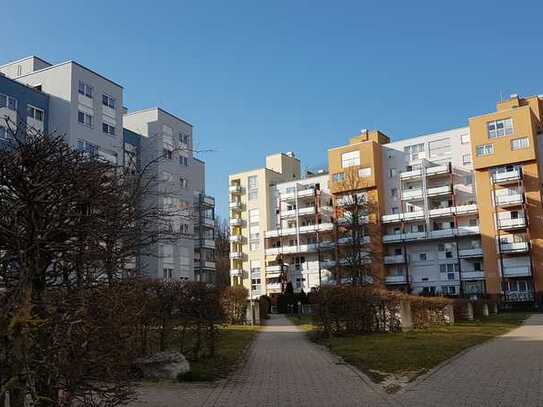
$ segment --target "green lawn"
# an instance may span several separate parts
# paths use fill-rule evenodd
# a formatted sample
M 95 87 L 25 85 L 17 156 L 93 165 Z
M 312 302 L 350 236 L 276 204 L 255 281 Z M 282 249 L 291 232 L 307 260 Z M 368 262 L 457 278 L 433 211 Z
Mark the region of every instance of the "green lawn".
M 442 326 L 421 330 L 416 330 L 408 332 L 347 337 L 338 337 L 319 340 L 324 344 L 334 353 L 341 357 L 347 362 L 357 367 L 368 374 L 374 380 L 378 382 L 391 375 L 400 375 L 407 376 L 410 380 L 452 357 L 465 349 L 486 341 L 496 336 L 503 334 L 520 325 L 527 315 L 523 313 L 506 313 L 486 318 L 480 321 L 466 322 L 459 322 L 451 326 Z M 306 331 L 312 331 L 311 319 L 305 317 L 299 318 L 295 317 L 290 319 Z
M 217 344 L 216 355 L 211 358 L 206 358 L 191 362 L 191 371 L 179 379 L 183 381 L 211 381 L 226 377 L 233 369 L 237 367 L 249 345 L 254 338 L 259 328 L 258 326 L 233 325 L 220 328 L 220 335 Z

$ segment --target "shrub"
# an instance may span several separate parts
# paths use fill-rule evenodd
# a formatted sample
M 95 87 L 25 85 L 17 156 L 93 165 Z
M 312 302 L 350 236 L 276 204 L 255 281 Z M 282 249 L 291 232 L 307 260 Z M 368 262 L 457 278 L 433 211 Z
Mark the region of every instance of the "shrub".
M 222 291 L 221 300 L 225 321 L 230 324 L 241 324 L 246 322 L 246 312 L 247 306 L 248 290 L 241 286 L 234 286 L 230 287 L 227 287 Z

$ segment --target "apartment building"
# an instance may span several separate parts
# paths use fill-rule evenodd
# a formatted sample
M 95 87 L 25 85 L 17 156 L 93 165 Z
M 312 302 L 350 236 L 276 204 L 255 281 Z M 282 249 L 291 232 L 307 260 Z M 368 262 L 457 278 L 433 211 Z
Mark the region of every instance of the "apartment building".
M 10 126 L 15 126 L 21 123 L 39 131 L 48 131 L 49 103 L 49 96 L 0 74 L 0 147 L 9 143 L 9 133 L 7 129 Z
M 76 149 L 84 151 L 91 156 L 106 160 L 114 164 L 130 167 L 134 171 L 146 167 L 149 176 L 157 180 L 146 204 L 175 208 L 176 216 L 172 218 L 171 226 L 177 237 L 174 241 L 157 245 L 136 261 L 147 276 L 160 279 L 193 280 L 214 283 L 214 199 L 205 193 L 205 163 L 193 155 L 193 125 L 158 107 L 130 113 L 123 105 L 123 88 L 113 81 L 74 61 L 52 64 L 38 57 L 33 56 L 0 66 L 0 114 L 18 122 L 24 121 L 36 129 L 63 135 L 67 143 Z M 5 133 L 0 124 L 0 143 Z
M 256 298 L 267 293 L 266 288 L 266 257 L 264 236 L 266 231 L 270 230 L 276 221 L 276 214 L 271 204 L 275 199 L 272 190 L 278 183 L 300 179 L 300 161 L 291 153 L 266 156 L 265 167 L 229 176 L 229 201 L 231 234 L 230 238 L 231 244 L 230 258 L 231 262 L 230 272 L 233 285 L 243 285 L 249 290 L 251 298 Z
M 318 184 L 324 196 L 331 195 L 331 215 L 321 214 L 322 224 L 339 222 L 344 200 L 362 195 L 368 204 L 367 231 L 370 250 L 379 261 L 372 261 L 371 268 L 377 284 L 421 295 L 488 296 L 497 299 L 504 305 L 542 303 L 543 283 L 543 235 L 540 173 L 543 169 L 541 160 L 543 97 L 521 98 L 513 94 L 510 99 L 498 103 L 496 112 L 470 118 L 468 126 L 393 142 L 380 131 L 363 131 L 345 145 L 328 150 L 328 180 L 319 179 Z M 293 182 L 279 182 L 269 189 L 268 200 L 260 203 L 269 213 L 274 208 L 279 215 L 262 230 L 266 239 L 266 254 L 278 256 L 275 263 L 270 255 L 265 259 L 266 280 L 260 280 L 260 292 L 271 294 L 282 288 L 273 272 L 279 272 L 295 286 L 305 290 L 315 286 L 311 278 L 284 272 L 299 269 L 300 246 L 315 243 L 314 237 L 305 236 L 298 229 L 313 225 L 304 224 L 303 209 L 313 214 L 322 203 L 311 202 L 310 193 L 300 201 L 292 196 L 293 191 L 304 191 L 304 184 L 311 186 L 312 180 L 299 180 L 293 190 Z M 338 283 L 326 246 L 325 231 L 319 238 L 319 268 L 326 271 L 328 278 L 318 280 L 319 284 Z M 240 262 L 233 269 L 237 276 L 243 276 L 245 264 Z M 281 218 L 285 212 L 297 221 Z

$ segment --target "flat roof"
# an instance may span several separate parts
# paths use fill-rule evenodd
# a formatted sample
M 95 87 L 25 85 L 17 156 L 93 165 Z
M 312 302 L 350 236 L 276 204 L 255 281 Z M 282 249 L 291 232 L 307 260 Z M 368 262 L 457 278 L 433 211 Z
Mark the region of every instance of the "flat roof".
M 135 111 L 126 113 L 124 115 L 126 116 L 156 110 L 161 112 L 169 116 L 186 124 L 192 127 L 194 127 L 191 123 L 167 111 L 157 106 L 156 107 L 152 107 Z

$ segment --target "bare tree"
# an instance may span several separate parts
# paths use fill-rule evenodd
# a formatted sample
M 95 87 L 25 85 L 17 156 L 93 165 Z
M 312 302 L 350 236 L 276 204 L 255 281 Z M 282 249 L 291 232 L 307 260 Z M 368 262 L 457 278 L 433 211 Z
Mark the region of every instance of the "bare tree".
M 375 229 L 374 220 L 376 212 L 376 206 L 367 190 L 360 189 L 357 174 L 353 171 L 347 171 L 342 186 L 345 192 L 335 198 L 336 215 L 334 219 L 336 253 L 335 252 L 336 262 L 335 271 L 337 284 L 342 284 L 344 280 L 355 286 L 375 284 L 380 278 L 375 271 L 374 263 L 379 261 L 379 256 L 374 246 L 374 241 L 378 236 Z
M 130 395 L 130 363 L 134 356 L 134 349 L 130 345 L 134 315 L 126 312 L 130 296 L 114 296 L 125 286 L 118 286 L 127 268 L 137 256 L 162 239 L 175 238 L 168 227 L 176 211 L 149 204 L 146 198 L 155 180 L 144 170 L 137 172 L 113 165 L 91 154 L 72 150 L 59 135 L 46 135 L 6 119 L 10 143 L 0 149 L 0 344 L 0 397 L 9 391 L 12 406 L 23 406 L 27 398 L 34 406 L 68 405 L 71 400 L 78 400 L 85 405 L 115 405 L 125 402 Z M 132 301 L 134 314 L 138 314 L 138 304 Z
M 227 221 L 216 217 L 215 222 L 216 237 L 215 241 L 216 253 L 215 251 L 216 265 L 216 284 L 218 288 L 223 288 L 230 285 L 230 260 L 229 256 L 230 250 L 230 229 Z

